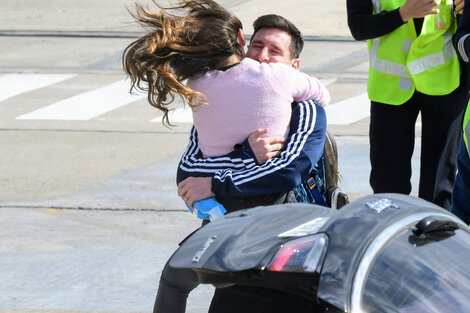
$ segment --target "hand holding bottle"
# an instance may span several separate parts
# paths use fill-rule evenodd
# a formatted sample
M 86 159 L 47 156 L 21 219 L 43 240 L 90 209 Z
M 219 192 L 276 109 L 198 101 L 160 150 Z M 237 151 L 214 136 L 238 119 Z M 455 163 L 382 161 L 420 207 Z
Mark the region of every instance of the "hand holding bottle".
M 458 14 L 462 14 L 463 12 L 464 4 L 464 0 L 455 0 L 454 3 L 454 11 Z
M 185 203 L 192 207 L 194 202 L 204 199 L 215 197 L 215 194 L 211 192 L 212 182 L 212 177 L 189 177 L 182 181 L 178 185 L 178 195 L 182 198 Z
M 406 22 L 411 19 L 416 18 L 421 18 L 429 14 L 436 14 L 440 11 L 435 7 L 440 4 L 440 1 L 428 0 L 407 0 L 405 4 L 399 9 L 400 14 L 403 22 Z

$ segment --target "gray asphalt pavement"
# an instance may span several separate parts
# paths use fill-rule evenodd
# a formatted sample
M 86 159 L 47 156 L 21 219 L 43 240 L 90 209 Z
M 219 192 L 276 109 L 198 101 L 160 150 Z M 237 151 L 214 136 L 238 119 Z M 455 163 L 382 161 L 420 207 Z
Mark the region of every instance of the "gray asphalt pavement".
M 120 59 L 123 50 L 140 32 L 129 16 L 126 7 L 132 7 L 134 1 L 120 0 L 19 1 L 3 0 L 0 26 L 0 196 L 0 313 L 151 312 L 161 269 L 180 241 L 201 224 L 189 214 L 176 194 L 175 177 L 177 163 L 185 148 L 191 124 L 182 113 L 174 128 L 166 129 L 158 120 L 158 114 L 144 99 L 138 98 L 97 113 L 82 112 L 90 116 L 77 118 L 73 114 L 118 102 L 127 96 Z M 368 183 L 368 117 L 364 99 L 368 65 L 366 43 L 353 41 L 347 28 L 344 0 L 291 1 L 265 0 L 222 0 L 222 4 L 234 11 L 244 23 L 246 35 L 250 33 L 252 21 L 261 14 L 278 13 L 290 19 L 300 28 L 307 40 L 302 57 L 301 69 L 318 77 L 327 83 L 332 96 L 332 110 L 328 112 L 329 130 L 336 136 L 340 156 L 341 186 L 354 198 L 371 193 Z M 206 312 L 211 298 L 212 286 L 200 286 L 189 298 L 188 313 Z M 414 173 L 418 171 L 419 144 L 417 144 L 413 165 Z M 58 107 L 63 108 L 72 104 L 73 108 L 56 118 Z M 337 116 L 355 117 L 347 121 L 338 121 Z M 113 90 L 114 83 L 124 87 Z M 417 186 L 414 174 L 413 187 Z
M 177 247 L 177 243 L 199 225 L 191 215 L 175 212 L 166 212 L 123 210 L 117 211 L 38 208 L 16 208 L 2 207 L 0 211 L 0 243 L 0 312 L 151 312 L 160 273 L 167 259 Z M 204 312 L 207 308 L 212 286 L 201 286 L 191 295 L 188 305 L 188 312 Z

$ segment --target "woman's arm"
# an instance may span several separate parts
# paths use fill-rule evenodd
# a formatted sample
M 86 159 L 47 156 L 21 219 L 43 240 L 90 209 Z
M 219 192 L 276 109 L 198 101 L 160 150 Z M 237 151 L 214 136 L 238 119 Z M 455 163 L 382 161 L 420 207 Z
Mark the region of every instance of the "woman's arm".
M 295 90 L 293 99 L 297 102 L 308 100 L 313 100 L 321 106 L 325 107 L 330 103 L 331 97 L 329 91 L 321 81 L 315 77 L 299 71 L 289 66 L 289 70 L 283 74 L 281 79 L 284 80 L 291 81 Z
M 373 6 L 371 0 L 347 0 L 347 9 L 348 23 L 352 36 L 357 40 L 365 40 L 380 37 L 393 31 L 404 23 L 400 15 L 399 9 L 391 11 L 383 11 L 377 14 L 373 14 Z

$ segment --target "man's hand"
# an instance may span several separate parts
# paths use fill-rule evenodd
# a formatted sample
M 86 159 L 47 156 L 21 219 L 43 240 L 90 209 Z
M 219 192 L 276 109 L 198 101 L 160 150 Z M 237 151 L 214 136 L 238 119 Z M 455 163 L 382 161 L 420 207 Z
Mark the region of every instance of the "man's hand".
M 454 11 L 458 14 L 462 14 L 463 12 L 464 4 L 464 0 L 455 0 L 454 3 Z M 445 0 L 440 0 L 443 1 Z
M 416 18 L 421 18 L 429 14 L 437 14 L 438 10 L 435 8 L 440 2 L 439 0 L 433 1 L 435 0 L 407 0 L 405 4 L 399 9 L 400 14 L 403 22 L 406 22 L 411 19 Z M 443 0 L 441 1 L 447 1 Z
M 211 191 L 212 183 L 212 177 L 189 177 L 184 180 L 178 184 L 178 195 L 193 209 L 193 203 L 197 201 L 213 197 L 216 195 Z
M 258 129 L 253 133 L 249 136 L 248 141 L 252 150 L 256 157 L 258 164 L 262 164 L 276 156 L 279 155 L 282 148 L 285 140 L 283 136 L 265 136 L 269 129 L 264 129 Z

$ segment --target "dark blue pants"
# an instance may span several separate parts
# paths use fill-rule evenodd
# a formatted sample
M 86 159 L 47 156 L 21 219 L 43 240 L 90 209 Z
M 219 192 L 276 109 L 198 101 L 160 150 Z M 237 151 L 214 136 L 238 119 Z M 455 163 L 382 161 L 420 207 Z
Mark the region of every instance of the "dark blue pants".
M 457 157 L 457 163 L 458 171 L 454 186 L 452 197 L 452 203 L 451 212 L 461 218 L 466 224 L 470 224 L 470 160 L 466 146 L 464 141 L 462 137 L 459 150 Z

